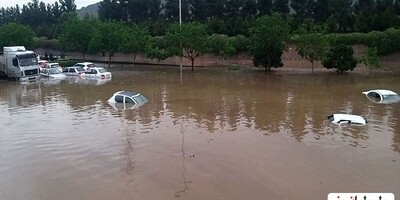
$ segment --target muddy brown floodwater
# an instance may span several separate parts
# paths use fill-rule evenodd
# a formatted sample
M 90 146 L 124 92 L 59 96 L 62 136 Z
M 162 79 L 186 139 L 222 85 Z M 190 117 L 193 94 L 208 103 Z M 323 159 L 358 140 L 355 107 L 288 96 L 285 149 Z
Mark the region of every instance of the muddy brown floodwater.
M 85 81 L 78 79 L 44 81 L 37 84 L 22 85 L 12 81 L 0 81 L 0 200 L 133 200 L 153 200 L 186 199 L 193 200 L 216 199 L 239 200 L 278 199 L 287 200 L 291 199 L 324 200 L 330 192 L 378 192 L 393 193 L 400 198 L 400 104 L 379 104 L 369 101 L 361 92 L 371 89 L 382 88 L 400 92 L 400 75 L 369 75 L 351 74 L 338 76 L 334 73 L 322 73 L 317 75 L 276 73 L 266 74 L 261 71 L 229 71 L 222 69 L 206 69 L 184 70 L 182 80 L 177 68 L 148 67 L 112 68 L 113 77 L 111 81 Z M 107 99 L 117 90 L 130 90 L 139 92 L 148 97 L 149 101 L 141 107 L 133 110 L 116 110 L 107 103 Z M 367 126 L 350 126 L 340 127 L 327 121 L 327 116 L 334 113 L 350 113 L 364 116 L 368 121 Z

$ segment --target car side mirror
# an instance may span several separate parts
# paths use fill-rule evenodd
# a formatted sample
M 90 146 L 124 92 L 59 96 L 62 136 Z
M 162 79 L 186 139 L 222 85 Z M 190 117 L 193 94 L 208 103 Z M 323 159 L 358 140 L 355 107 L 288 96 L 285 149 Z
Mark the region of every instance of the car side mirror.
M 18 62 L 17 58 L 13 58 L 12 60 L 13 66 L 17 67 L 18 66 Z

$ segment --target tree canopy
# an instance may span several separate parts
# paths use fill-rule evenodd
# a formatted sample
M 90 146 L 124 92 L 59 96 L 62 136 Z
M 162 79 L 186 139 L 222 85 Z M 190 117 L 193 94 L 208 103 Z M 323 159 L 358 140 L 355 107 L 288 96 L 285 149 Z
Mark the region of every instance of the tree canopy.
M 338 45 L 333 47 L 328 51 L 326 56 L 322 63 L 325 68 L 334 70 L 339 74 L 343 74 L 343 72 L 348 71 L 353 71 L 356 66 L 358 62 L 356 58 L 353 57 L 353 51 L 352 47 L 347 46 L 343 44 Z
M 7 46 L 12 46 L 16 45 L 21 46 L 32 47 L 33 45 L 33 41 L 34 33 L 30 27 L 19 24 L 14 23 L 10 23 L 5 25 L 0 26 L 0 47 Z
M 283 51 L 286 47 L 286 43 L 289 38 L 289 25 L 285 18 L 280 15 L 275 13 L 270 16 L 265 16 L 258 18 L 254 27 L 250 29 L 250 45 L 249 52 L 253 57 L 253 62 L 255 66 L 260 66 L 265 67 L 265 70 L 268 71 L 272 68 L 282 67 L 281 56 Z
M 165 36 L 165 40 L 169 49 L 169 51 L 173 54 L 178 56 L 182 56 L 190 60 L 192 64 L 191 65 L 193 71 L 194 63 L 195 59 L 208 50 L 207 41 L 207 37 L 208 37 L 205 26 L 198 23 L 190 23 L 185 23 L 181 25 L 176 23 L 171 26 L 167 31 Z

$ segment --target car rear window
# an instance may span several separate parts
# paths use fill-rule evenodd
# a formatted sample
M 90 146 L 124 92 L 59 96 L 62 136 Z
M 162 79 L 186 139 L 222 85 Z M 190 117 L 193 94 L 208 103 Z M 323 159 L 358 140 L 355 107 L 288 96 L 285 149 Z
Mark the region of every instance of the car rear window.
M 93 64 L 90 64 L 86 65 L 90 68 L 92 68 L 96 66 Z

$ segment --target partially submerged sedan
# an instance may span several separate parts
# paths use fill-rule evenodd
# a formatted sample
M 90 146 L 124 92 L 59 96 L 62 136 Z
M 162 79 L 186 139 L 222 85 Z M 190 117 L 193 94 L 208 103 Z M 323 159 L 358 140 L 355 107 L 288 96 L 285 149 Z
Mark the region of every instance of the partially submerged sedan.
M 362 93 L 371 101 L 376 103 L 387 104 L 400 102 L 400 96 L 396 93 L 390 90 L 380 89 L 374 89 L 376 90 L 371 90 L 363 92 Z
M 113 108 L 117 110 L 121 110 L 132 109 L 137 108 L 148 102 L 148 99 L 144 96 L 139 93 L 128 91 L 117 91 L 110 99 L 109 97 L 108 102 Z
M 89 72 L 85 72 L 80 75 L 83 78 L 94 78 L 107 79 L 111 79 L 112 75 L 111 76 L 111 72 L 109 72 L 105 69 L 101 67 L 93 67 L 95 68 L 91 68 Z
M 63 79 L 67 77 L 66 75 L 62 73 L 58 70 L 55 68 L 44 68 L 40 73 L 42 77 L 51 78 Z
M 329 116 L 328 115 L 328 120 L 333 123 L 341 126 L 352 125 L 361 125 L 359 126 L 365 125 L 367 124 L 367 120 L 363 117 L 358 115 L 346 114 L 333 114 Z
M 50 63 L 46 64 L 44 68 L 56 68 L 58 71 L 63 72 L 63 70 L 59 63 Z

